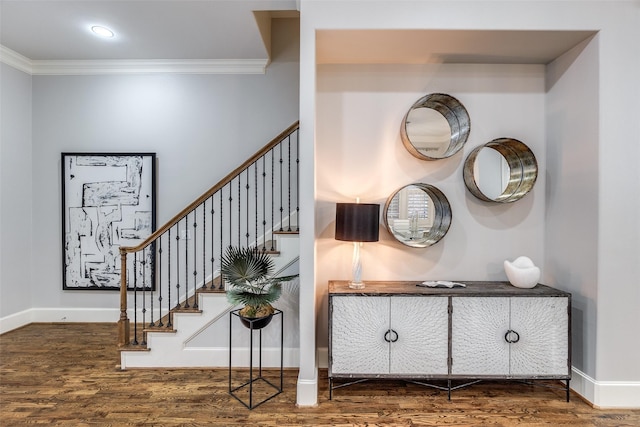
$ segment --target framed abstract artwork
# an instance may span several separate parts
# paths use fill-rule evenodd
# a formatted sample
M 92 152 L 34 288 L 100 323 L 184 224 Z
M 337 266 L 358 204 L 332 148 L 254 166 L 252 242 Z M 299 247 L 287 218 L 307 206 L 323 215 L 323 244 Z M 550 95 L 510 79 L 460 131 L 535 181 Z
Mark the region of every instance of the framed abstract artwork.
M 62 181 L 62 233 L 63 255 L 63 290 L 119 290 L 121 266 L 119 251 L 120 246 L 135 246 L 140 243 L 155 230 L 155 153 L 62 153 L 61 159 Z M 136 277 L 153 277 L 154 264 L 153 250 L 142 251 L 127 267 L 130 280 L 127 288 L 140 287 L 154 289 L 154 283 L 137 284 Z M 150 274 L 143 275 L 145 268 Z

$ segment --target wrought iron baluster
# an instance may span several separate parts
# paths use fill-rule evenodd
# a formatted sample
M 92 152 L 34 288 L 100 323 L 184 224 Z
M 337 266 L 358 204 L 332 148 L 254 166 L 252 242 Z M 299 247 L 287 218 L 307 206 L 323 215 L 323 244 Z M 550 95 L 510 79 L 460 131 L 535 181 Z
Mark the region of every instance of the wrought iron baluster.
M 180 299 L 180 286 L 179 282 L 180 280 L 180 236 L 179 234 L 180 230 L 179 221 L 176 229 L 177 234 L 175 238 L 176 240 L 176 305 L 175 309 L 177 310 L 181 308 Z
M 237 209 L 238 215 L 238 246 L 240 246 L 241 242 L 241 189 L 241 174 L 242 173 L 238 174 L 238 190 L 237 188 L 238 196 L 238 211 Z
M 188 226 L 188 218 L 189 214 L 187 213 L 184 218 L 185 222 L 184 228 L 185 234 L 185 241 L 184 245 L 185 251 L 185 273 L 184 271 L 185 277 L 185 302 L 183 306 L 185 308 L 190 308 L 188 292 L 189 287 L 188 282 L 189 284 L 189 275 L 188 271 L 189 267 L 188 244 L 188 235 L 189 231 Z
M 245 171 L 245 176 L 246 182 L 245 186 L 246 190 L 246 229 L 245 233 L 246 241 L 246 247 L 249 247 L 250 228 L 249 223 L 249 198 L 250 200 L 249 193 L 250 186 L 249 183 L 249 169 L 248 167 Z
M 147 248 L 142 249 L 142 258 L 140 262 L 141 266 L 142 284 L 142 329 L 143 327 L 142 334 L 142 340 L 141 344 L 146 346 L 146 333 L 144 330 L 146 323 L 146 311 L 147 313 L 146 304 L 146 254 Z
M 263 251 L 266 251 L 266 197 L 267 199 L 266 190 L 266 153 L 262 158 L 262 181 L 263 193 L 262 197 L 263 205 L 262 213 L 263 237 Z
M 279 199 L 280 205 L 279 212 L 280 210 L 280 226 L 279 231 L 283 232 L 283 181 L 283 167 L 282 146 L 282 142 L 279 145 L 279 151 L 280 155 L 279 162 L 279 179 L 280 195 Z
M 254 198 L 255 230 L 255 245 L 257 249 L 259 244 L 258 241 L 258 184 L 257 171 L 258 165 L 257 167 L 257 161 L 253 163 L 254 171 Z
M 287 168 L 288 176 L 287 180 L 288 190 L 288 208 L 287 212 L 288 220 L 288 227 L 287 231 L 292 232 L 291 225 L 291 140 L 290 135 L 287 138 L 288 143 Z
M 206 201 L 207 200 L 203 201 L 202 216 L 203 229 L 202 236 L 202 250 L 203 248 L 202 260 L 203 280 L 202 289 L 206 289 L 207 285 L 206 284 L 206 251 Z M 213 270 L 211 274 L 213 280 Z
M 215 270 L 215 226 L 214 217 L 215 213 L 214 204 L 214 195 L 212 194 L 210 199 L 211 201 L 211 208 L 210 212 L 211 216 L 211 271 L 211 284 L 210 289 L 214 289 L 215 284 L 214 282 L 215 276 L 214 278 Z
M 159 319 L 158 322 L 158 326 L 160 327 L 164 326 L 162 318 L 162 308 L 163 310 L 162 301 L 163 301 L 162 294 L 162 252 L 163 254 L 162 245 L 162 239 L 163 235 L 159 236 L 158 241 L 158 279 L 156 283 L 157 284 L 158 298 L 159 313 L 158 314 Z
M 133 345 L 140 345 L 137 339 L 138 331 L 138 316 L 137 312 L 138 312 L 137 296 L 138 292 L 137 287 L 137 251 L 133 257 L 133 273 L 134 281 L 133 279 L 134 307 L 134 330 Z
M 233 233 L 232 224 L 232 208 L 233 210 L 232 204 L 233 198 L 232 194 L 233 190 L 232 191 L 232 186 L 233 178 L 229 184 L 229 245 L 231 245 L 233 240 L 232 233 Z
M 145 257 L 146 265 L 145 271 L 145 275 L 148 276 L 148 284 L 150 308 L 150 321 L 149 326 L 155 326 L 154 315 L 155 317 L 154 308 L 154 294 L 152 277 L 152 273 L 154 266 L 152 260 L 152 254 L 155 253 L 156 243 L 154 242 L 148 247 L 148 251 Z
M 194 299 L 193 308 L 196 309 L 198 308 L 198 296 L 196 292 L 197 286 L 197 237 L 196 239 L 197 233 L 197 219 L 196 210 L 194 210 L 193 213 L 194 220 L 193 225 L 193 233 L 192 237 L 193 243 L 193 285 Z
M 296 231 L 300 231 L 299 224 L 300 220 L 299 217 L 299 199 L 300 195 L 299 190 L 299 186 L 300 182 L 299 177 L 299 165 L 300 161 L 299 156 L 299 139 L 297 130 L 295 134 L 296 136 L 296 192 Z
M 168 269 L 167 274 L 168 281 L 167 288 L 168 290 L 167 301 L 168 319 L 167 328 L 172 328 L 172 315 L 170 306 L 171 304 L 171 256 L 171 231 L 172 227 L 168 229 L 168 237 L 167 242 L 168 240 L 167 269 Z
M 275 156 L 275 147 L 270 150 L 271 154 L 271 246 L 270 250 L 275 252 L 274 243 L 273 233 L 274 227 L 274 207 L 275 203 L 274 197 L 275 197 L 274 193 L 275 187 L 274 178 L 275 164 L 274 166 Z
M 224 186 L 220 191 L 220 257 L 222 258 L 224 251 L 223 227 L 223 192 Z M 220 286 L 219 284 L 219 289 L 223 289 L 224 287 L 224 281 L 222 277 L 221 276 Z

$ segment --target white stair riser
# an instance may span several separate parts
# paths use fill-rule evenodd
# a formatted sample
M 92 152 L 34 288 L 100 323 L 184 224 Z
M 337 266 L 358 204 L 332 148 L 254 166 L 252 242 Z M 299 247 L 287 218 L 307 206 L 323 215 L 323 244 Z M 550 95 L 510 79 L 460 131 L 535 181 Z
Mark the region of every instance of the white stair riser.
M 121 369 L 162 367 L 167 368 L 228 368 L 229 360 L 228 347 L 219 348 L 211 348 L 183 349 L 179 352 L 165 351 L 160 357 L 152 355 L 153 351 L 135 351 L 123 352 L 121 359 Z M 280 348 L 265 348 L 262 352 L 262 368 L 280 368 Z M 283 355 L 284 368 L 294 368 L 299 366 L 299 350 L 295 348 L 284 348 Z M 233 367 L 248 367 L 249 361 L 248 349 L 234 349 L 233 358 Z M 254 368 L 258 366 L 257 353 L 254 352 Z
M 173 314 L 173 332 L 147 332 L 147 351 L 121 351 L 121 369 L 164 367 L 170 368 L 191 367 L 221 368 L 229 366 L 229 312 L 236 308 L 229 304 L 224 293 L 198 293 L 198 313 L 178 312 Z M 297 316 L 298 316 L 298 287 L 292 283 L 285 285 L 283 297 L 278 301 L 284 307 L 284 342 L 283 357 L 285 367 L 297 367 L 299 363 Z M 273 256 L 274 270 L 279 275 L 295 274 L 297 269 L 296 265 L 290 266 L 297 258 L 299 253 L 297 234 L 276 234 L 278 255 Z M 263 331 L 262 367 L 280 367 L 280 325 L 275 323 Z M 249 330 L 243 327 L 236 318 L 233 328 L 233 365 L 237 367 L 247 367 L 249 363 Z M 254 366 L 257 366 L 258 355 L 254 352 Z M 258 336 L 254 331 L 254 340 Z

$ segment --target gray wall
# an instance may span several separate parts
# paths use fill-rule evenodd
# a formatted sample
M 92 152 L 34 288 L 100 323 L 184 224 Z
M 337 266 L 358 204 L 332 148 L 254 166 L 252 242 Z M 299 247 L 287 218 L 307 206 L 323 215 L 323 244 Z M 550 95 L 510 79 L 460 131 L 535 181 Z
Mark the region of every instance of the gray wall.
M 0 318 L 29 308 L 33 274 L 31 251 L 32 231 L 31 224 L 32 200 L 31 93 L 31 76 L 1 63 L 0 68 Z
M 60 152 L 155 152 L 157 156 L 157 224 L 161 225 L 298 119 L 299 52 L 297 20 L 284 20 L 274 26 L 272 62 L 264 75 L 181 75 L 175 74 L 76 76 L 33 76 L 32 127 L 29 122 L 30 92 L 24 89 L 21 94 L 28 101 L 22 120 L 26 122 L 21 128 L 25 147 L 19 156 L 3 156 L 3 236 L 3 268 L 5 263 L 5 245 L 26 245 L 20 268 L 12 266 L 2 276 L 2 317 L 33 307 L 49 321 L 63 320 L 92 320 L 85 315 L 92 313 L 97 320 L 101 309 L 118 310 L 119 300 L 117 292 L 97 291 L 63 291 L 61 275 L 62 250 L 61 221 Z M 5 185 L 5 163 L 13 165 L 21 173 L 12 177 L 13 190 L 33 206 L 20 219 L 24 226 L 11 230 L 15 235 L 5 241 Z M 24 288 L 32 288 L 31 301 L 20 306 L 14 301 L 29 299 L 8 280 L 19 276 Z M 33 232 L 32 245 L 21 242 Z M 3 126 L 10 118 L 3 109 Z M 28 144 L 32 128 L 32 149 Z M 3 93 L 3 104 L 8 95 Z M 26 277 L 32 270 L 33 278 Z

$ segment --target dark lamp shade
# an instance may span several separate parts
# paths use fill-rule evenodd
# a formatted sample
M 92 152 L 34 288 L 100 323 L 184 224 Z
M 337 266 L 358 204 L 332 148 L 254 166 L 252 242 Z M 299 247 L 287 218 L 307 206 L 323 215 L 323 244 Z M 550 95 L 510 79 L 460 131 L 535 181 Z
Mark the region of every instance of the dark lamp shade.
M 335 240 L 358 242 L 373 242 L 379 240 L 379 220 L 380 204 L 352 203 L 337 203 L 336 208 L 336 219 Z

